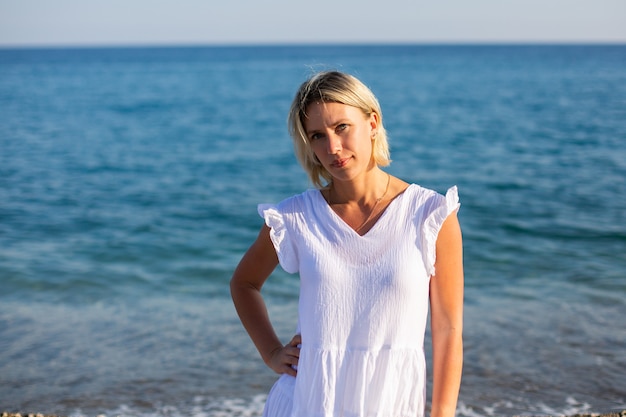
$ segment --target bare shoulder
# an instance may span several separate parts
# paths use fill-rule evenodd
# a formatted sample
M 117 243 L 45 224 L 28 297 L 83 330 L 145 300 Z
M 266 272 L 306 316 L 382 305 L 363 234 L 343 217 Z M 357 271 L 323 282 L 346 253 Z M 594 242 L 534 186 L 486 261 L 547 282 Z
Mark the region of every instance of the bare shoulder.
M 278 258 L 270 236 L 270 229 L 267 225 L 263 225 L 256 239 L 244 255 L 236 268 L 232 278 L 231 283 L 249 285 L 260 288 L 278 264 Z
M 461 227 L 458 218 L 457 212 L 456 210 L 450 213 L 442 225 L 437 238 L 437 250 L 449 248 L 451 246 L 460 247 L 462 239 Z
M 456 211 L 454 211 L 445 220 L 439 232 L 436 243 L 435 278 L 432 282 L 437 286 L 445 285 L 448 291 L 456 287 L 460 289 L 463 287 L 463 253 L 462 234 Z

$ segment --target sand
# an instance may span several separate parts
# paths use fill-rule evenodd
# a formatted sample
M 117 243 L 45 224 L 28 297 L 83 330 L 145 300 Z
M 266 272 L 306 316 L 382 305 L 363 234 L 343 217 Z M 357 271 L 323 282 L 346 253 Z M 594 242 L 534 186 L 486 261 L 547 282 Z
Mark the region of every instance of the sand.
M 626 417 L 626 410 L 622 410 L 621 412 L 603 413 L 594 413 L 576 414 L 568 417 Z M 62 416 L 52 415 L 48 414 L 36 413 L 13 413 L 3 412 L 0 417 L 64 417 Z M 540 416 L 543 417 L 555 417 L 557 416 Z M 95 416 L 98 417 L 105 417 L 103 416 Z M 563 416 L 558 416 L 559 417 Z

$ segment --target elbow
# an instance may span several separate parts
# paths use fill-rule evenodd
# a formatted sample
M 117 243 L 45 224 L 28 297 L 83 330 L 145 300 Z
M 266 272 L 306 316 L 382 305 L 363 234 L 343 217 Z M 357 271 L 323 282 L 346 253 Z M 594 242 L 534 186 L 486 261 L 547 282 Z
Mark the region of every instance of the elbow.
M 234 276 L 230 278 L 229 284 L 229 288 L 231 295 L 231 297 L 235 295 L 234 294 L 236 290 L 236 282 Z
M 231 296 L 231 297 L 235 298 L 241 291 L 243 289 L 247 287 L 249 287 L 243 283 L 241 279 L 240 279 L 235 275 L 234 274 L 230 281 L 229 285 Z
M 463 335 L 463 325 L 462 321 L 454 323 L 452 322 L 436 324 L 432 323 L 431 326 L 431 331 L 433 342 L 437 340 L 444 340 L 452 342 L 462 343 Z
M 230 284 L 229 285 L 230 289 L 231 297 L 234 298 L 241 294 L 245 292 L 250 291 L 260 292 L 260 287 L 256 285 L 248 280 L 244 279 L 243 275 L 235 273 L 230 280 Z
M 235 299 L 240 292 L 243 287 L 241 278 L 235 273 L 231 278 L 229 284 L 230 293 L 232 298 Z

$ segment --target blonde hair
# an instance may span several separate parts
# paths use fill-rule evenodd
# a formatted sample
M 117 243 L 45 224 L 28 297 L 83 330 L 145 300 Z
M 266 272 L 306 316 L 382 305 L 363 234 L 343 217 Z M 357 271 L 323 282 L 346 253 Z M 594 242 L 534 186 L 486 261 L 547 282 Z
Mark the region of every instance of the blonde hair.
M 386 131 L 383 124 L 381 109 L 377 99 L 370 89 L 354 76 L 336 71 L 324 71 L 316 74 L 302 84 L 296 93 L 289 112 L 288 121 L 289 132 L 294 142 L 295 153 L 298 160 L 315 186 L 319 188 L 324 187 L 323 180 L 327 183 L 332 182 L 332 176 L 321 164 L 312 150 L 304 126 L 307 115 L 306 111 L 309 105 L 316 102 L 332 102 L 352 106 L 360 109 L 367 118 L 373 113 L 377 114 L 378 121 L 372 154 L 375 163 L 379 166 L 387 166 L 391 162 Z

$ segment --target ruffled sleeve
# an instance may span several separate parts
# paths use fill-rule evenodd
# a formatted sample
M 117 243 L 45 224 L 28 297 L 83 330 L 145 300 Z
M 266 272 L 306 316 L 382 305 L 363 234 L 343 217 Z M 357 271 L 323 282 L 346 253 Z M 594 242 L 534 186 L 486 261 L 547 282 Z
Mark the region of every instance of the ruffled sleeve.
M 458 210 L 460 206 L 457 187 L 455 186 L 447 190 L 445 197 L 439 194 L 433 199 L 431 208 L 425 220 L 422 232 L 422 237 L 424 260 L 428 275 L 431 276 L 435 274 L 436 249 L 436 243 L 439 232 L 444 222 L 450 214 Z
M 294 273 L 298 272 L 298 259 L 293 240 L 286 225 L 285 218 L 276 205 L 268 204 L 258 204 L 258 213 L 265 220 L 265 224 L 270 228 L 270 237 L 276 251 L 280 265 L 287 273 Z

